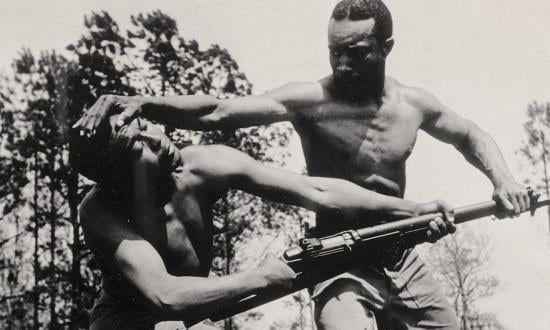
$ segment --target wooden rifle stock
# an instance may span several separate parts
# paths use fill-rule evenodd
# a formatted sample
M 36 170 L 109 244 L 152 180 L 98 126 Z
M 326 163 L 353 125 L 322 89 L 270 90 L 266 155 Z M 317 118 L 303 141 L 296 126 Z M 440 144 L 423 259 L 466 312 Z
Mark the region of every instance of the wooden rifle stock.
M 269 289 L 257 294 L 224 305 L 207 318 L 213 321 L 217 321 L 235 315 L 278 299 L 350 270 L 354 267 L 353 260 L 354 250 L 376 250 L 381 242 L 407 241 L 411 236 L 416 238 L 415 244 L 426 240 L 425 234 L 431 221 L 438 217 L 442 217 L 442 213 L 433 213 L 365 228 L 346 231 L 318 239 L 302 239 L 299 247 L 286 250 L 282 258 L 298 275 L 292 286 L 287 289 Z M 459 224 L 473 220 L 497 214 L 497 206 L 494 200 L 461 207 L 455 209 L 455 223 Z M 550 205 L 550 200 L 538 201 L 531 195 L 532 202 L 530 210 L 532 214 L 538 208 Z M 322 262 L 322 260 L 330 260 L 330 262 Z

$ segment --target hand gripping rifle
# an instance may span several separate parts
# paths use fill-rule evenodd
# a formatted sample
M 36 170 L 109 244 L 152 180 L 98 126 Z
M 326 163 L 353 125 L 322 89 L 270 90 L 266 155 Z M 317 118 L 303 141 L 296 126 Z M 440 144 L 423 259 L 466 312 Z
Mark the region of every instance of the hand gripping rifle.
M 354 262 L 359 258 L 363 260 L 393 247 L 397 244 L 401 247 L 413 246 L 427 240 L 426 234 L 429 227 L 429 223 L 438 217 L 442 217 L 442 213 L 434 213 L 386 223 L 361 229 L 344 231 L 330 236 L 319 238 L 302 238 L 299 242 L 299 246 L 285 251 L 282 260 L 298 274 L 290 288 L 280 289 L 269 289 L 221 306 L 212 314 L 207 317 L 211 320 L 217 321 L 243 312 L 301 290 L 350 270 L 354 268 Z M 461 207 L 455 209 L 455 223 L 458 224 L 494 215 L 498 212 L 496 201 L 489 201 Z M 538 196 L 529 191 L 531 202 L 531 215 L 538 208 L 550 205 L 550 200 L 537 201 Z

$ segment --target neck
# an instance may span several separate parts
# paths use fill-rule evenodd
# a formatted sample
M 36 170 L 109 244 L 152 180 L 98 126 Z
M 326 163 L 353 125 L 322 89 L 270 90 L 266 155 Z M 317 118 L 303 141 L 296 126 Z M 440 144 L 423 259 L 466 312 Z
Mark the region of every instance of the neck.
M 367 82 L 365 87 L 363 91 L 364 99 L 368 101 L 373 101 L 380 104 L 384 93 L 385 79 L 385 71 L 382 66 L 382 69 Z
M 351 83 L 345 86 L 336 86 L 341 96 L 346 100 L 356 103 L 374 102 L 378 104 L 382 103 L 382 98 L 384 94 L 385 78 L 385 67 L 382 63 L 379 67 L 377 71 L 363 80 Z

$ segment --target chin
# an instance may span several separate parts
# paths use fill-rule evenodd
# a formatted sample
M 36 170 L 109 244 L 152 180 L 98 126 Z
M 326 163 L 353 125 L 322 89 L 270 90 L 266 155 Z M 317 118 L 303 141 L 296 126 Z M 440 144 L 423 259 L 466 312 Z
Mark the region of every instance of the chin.
M 335 81 L 338 86 L 347 88 L 358 87 L 364 85 L 364 79 L 357 75 L 352 75 L 348 76 L 344 76 L 346 77 L 339 76 L 335 76 Z

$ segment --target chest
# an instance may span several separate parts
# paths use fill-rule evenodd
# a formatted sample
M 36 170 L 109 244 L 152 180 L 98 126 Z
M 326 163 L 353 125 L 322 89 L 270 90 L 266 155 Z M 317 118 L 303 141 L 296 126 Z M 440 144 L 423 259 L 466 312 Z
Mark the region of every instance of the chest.
M 415 143 L 420 122 L 413 112 L 404 107 L 400 107 L 395 106 L 384 106 L 376 111 L 370 111 L 366 109 L 365 114 L 356 118 L 342 119 L 334 119 L 308 123 L 296 128 L 300 135 L 306 156 L 316 159 L 322 158 L 335 160 L 362 167 L 370 167 L 380 163 L 390 166 L 394 164 L 400 164 L 406 160 L 412 151 Z
M 209 269 L 212 257 L 212 228 L 211 215 L 207 207 L 196 198 L 183 196 L 179 198 L 177 207 L 170 205 L 165 207 L 166 213 L 166 261 L 169 271 L 175 275 L 206 275 Z

